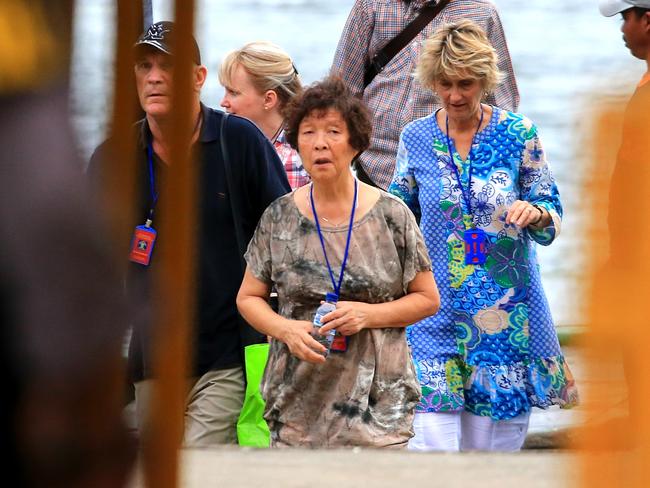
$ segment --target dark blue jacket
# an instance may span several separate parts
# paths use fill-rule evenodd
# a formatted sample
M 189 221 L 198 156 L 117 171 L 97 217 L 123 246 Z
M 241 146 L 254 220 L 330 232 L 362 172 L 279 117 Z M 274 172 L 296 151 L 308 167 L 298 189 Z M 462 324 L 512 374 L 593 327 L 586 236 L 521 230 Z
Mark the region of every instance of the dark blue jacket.
M 231 199 L 237 199 L 245 243 L 249 241 L 264 210 L 272 201 L 291 190 L 282 164 L 270 142 L 252 122 L 238 116 L 230 116 L 226 125 L 227 146 L 235 191 L 230 195 L 227 189 L 220 137 L 220 128 L 223 112 L 202 105 L 203 122 L 199 139 L 193 146 L 193 161 L 199 163 L 197 243 L 198 248 L 196 314 L 193 354 L 194 358 L 193 375 L 199 376 L 210 370 L 233 367 L 241 364 L 243 341 L 235 301 L 243 274 L 231 207 Z M 156 250 L 165 243 L 165 236 L 158 233 L 151 265 L 147 268 L 132 262 L 129 277 L 129 294 L 138 310 L 133 319 L 134 325 L 129 352 L 129 369 L 132 380 L 137 381 L 151 376 L 151 352 L 149 347 L 151 331 L 151 281 L 156 264 Z M 133 227 L 144 224 L 151 204 L 146 148 L 150 133 L 147 122 L 145 118 L 135 125 L 138 132 L 138 186 L 139 200 Z M 110 140 L 98 147 L 91 159 L 88 171 L 92 181 L 101 184 L 101 168 L 110 161 Z M 166 164 L 154 156 L 154 170 L 157 189 L 166 183 Z M 157 209 L 153 227 L 161 217 Z

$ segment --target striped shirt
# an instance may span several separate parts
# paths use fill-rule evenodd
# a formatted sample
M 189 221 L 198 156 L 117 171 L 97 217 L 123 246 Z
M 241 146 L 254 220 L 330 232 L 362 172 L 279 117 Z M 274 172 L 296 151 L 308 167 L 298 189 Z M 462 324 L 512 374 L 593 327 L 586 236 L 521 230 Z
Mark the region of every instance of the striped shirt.
M 300 157 L 297 151 L 290 146 L 286 139 L 285 132 L 283 129 L 273 142 L 273 144 L 284 166 L 291 189 L 294 190 L 310 182 L 311 180 L 309 175 L 304 168 Z
M 337 48 L 332 71 L 341 75 L 355 95 L 362 97 L 373 115 L 373 131 L 370 148 L 361 155 L 360 161 L 363 168 L 377 185 L 386 189 L 393 178 L 399 136 L 401 131 L 407 123 L 430 114 L 441 105 L 433 92 L 418 83 L 413 74 L 422 43 L 428 37 L 441 25 L 464 18 L 471 19 L 484 29 L 498 54 L 498 66 L 505 79 L 488 98 L 487 102 L 514 112 L 519 104 L 519 93 L 502 25 L 495 6 L 487 0 L 454 0 L 402 50 L 390 61 L 365 90 L 363 85 L 364 69 L 370 58 L 411 21 L 426 2 L 422 0 L 413 0 L 409 3 L 399 0 L 355 0 Z

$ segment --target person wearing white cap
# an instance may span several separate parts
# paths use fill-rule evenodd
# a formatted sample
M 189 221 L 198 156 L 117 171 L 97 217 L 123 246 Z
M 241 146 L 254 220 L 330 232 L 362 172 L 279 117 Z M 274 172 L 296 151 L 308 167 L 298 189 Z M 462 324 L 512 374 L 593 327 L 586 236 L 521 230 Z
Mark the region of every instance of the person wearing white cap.
M 650 9 L 650 0 L 601 0 L 599 7 L 601 14 L 607 17 L 610 17 L 635 7 L 642 9 Z
M 638 279 L 639 265 L 647 256 L 639 242 L 639 217 L 647 214 L 650 208 L 647 198 L 638 198 L 650 193 L 650 0 L 602 0 L 600 4 L 600 12 L 607 17 L 620 13 L 623 20 L 621 27 L 625 44 L 633 56 L 646 62 L 647 70 L 638 85 L 625 110 L 621 143 L 610 184 L 608 225 L 609 229 L 610 257 L 605 270 L 606 279 L 613 283 L 627 284 L 632 282 L 632 278 Z M 624 362 L 629 395 L 630 424 L 635 426 L 630 432 L 630 442 L 635 445 L 643 431 L 642 425 L 647 423 L 645 412 L 645 395 L 639 382 L 632 383 L 630 373 L 640 367 L 627 355 Z M 643 305 L 635 297 L 634 293 L 623 293 L 616 303 L 621 310 L 633 310 Z
M 627 242 L 634 242 L 636 238 L 632 234 L 637 227 L 633 219 L 637 213 L 629 211 L 628 202 L 634 207 L 633 203 L 628 201 L 630 193 L 639 194 L 638 192 L 629 192 L 639 181 L 640 174 L 632 174 L 631 166 L 640 168 L 638 161 L 648 157 L 649 148 L 647 142 L 650 138 L 650 0 L 601 0 L 599 7 L 603 16 L 613 16 L 620 12 L 623 20 L 621 27 L 624 41 L 632 55 L 647 62 L 647 70 L 638 85 L 626 108 L 624 120 L 622 141 L 611 183 L 609 227 L 612 238 L 611 260 L 619 263 L 618 268 L 631 257 L 627 249 Z M 617 236 L 624 231 L 630 232 L 629 240 L 619 240 Z M 642 169 L 647 173 L 650 162 Z M 620 243 L 622 247 L 618 250 L 616 243 Z
M 601 14 L 607 17 L 610 17 L 620 13 L 623 19 L 623 23 L 621 29 L 626 46 L 630 49 L 632 55 L 649 63 L 649 72 L 650 70 L 650 0 L 601 0 L 599 7 Z

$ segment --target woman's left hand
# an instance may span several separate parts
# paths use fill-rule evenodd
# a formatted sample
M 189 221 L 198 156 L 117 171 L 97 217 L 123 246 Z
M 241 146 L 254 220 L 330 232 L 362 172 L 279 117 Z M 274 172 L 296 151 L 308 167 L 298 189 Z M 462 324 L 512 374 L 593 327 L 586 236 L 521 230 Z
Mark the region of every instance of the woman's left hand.
M 341 334 L 345 336 L 353 335 L 357 333 L 361 330 L 370 326 L 370 304 L 361 302 L 343 301 L 338 301 L 336 309 L 323 317 L 322 321 L 324 325 L 320 328 L 320 333 L 323 334 L 332 329 L 336 329 Z
M 505 220 L 506 224 L 514 224 L 521 228 L 525 228 L 535 222 L 540 222 L 540 211 L 530 203 L 526 201 L 516 200 L 511 206 L 508 211 Z M 542 221 L 544 216 L 542 212 Z

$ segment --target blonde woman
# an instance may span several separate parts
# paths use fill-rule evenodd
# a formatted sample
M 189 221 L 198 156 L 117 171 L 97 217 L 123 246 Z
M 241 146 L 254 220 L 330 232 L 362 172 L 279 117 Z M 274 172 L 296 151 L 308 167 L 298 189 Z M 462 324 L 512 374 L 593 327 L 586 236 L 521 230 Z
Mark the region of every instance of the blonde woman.
M 407 125 L 401 134 L 395 176 L 389 191 L 401 197 L 420 218 L 420 226 L 428 248 L 441 297 L 440 312 L 409 328 L 407 334 L 422 391 L 414 422 L 415 435 L 409 447 L 419 450 L 519 450 L 525 440 L 531 408 L 558 405 L 567 409 L 577 403 L 577 392 L 568 366 L 562 354 L 539 275 L 535 242 L 547 246 L 559 235 L 562 211 L 559 194 L 534 124 L 524 116 L 482 102 L 500 81 L 496 52 L 480 27 L 467 19 L 442 27 L 424 43 L 416 74 L 420 83 L 436 92 L 443 107 Z
M 219 69 L 219 78 L 226 91 L 220 105 L 228 112 L 246 117 L 255 123 L 273 144 L 284 165 L 291 188 L 295 189 L 304 185 L 310 181 L 309 175 L 305 170 L 297 151 L 288 144 L 284 132 L 284 122 L 283 109 L 291 99 L 302 92 L 302 87 L 298 72 L 288 54 L 275 44 L 264 41 L 257 41 L 246 44 L 240 49 L 228 53 Z
M 504 31 L 495 3 L 484 0 L 454 0 L 420 31 L 410 44 L 395 55 L 380 73 L 366 86 L 364 79 L 366 68 L 381 49 L 416 17 L 424 5 L 440 2 L 421 0 L 355 0 L 345 25 L 335 54 L 332 71 L 342 76 L 354 95 L 364 100 L 372 113 L 373 131 L 370 147 L 357 160 L 357 168 L 361 167 L 369 180 L 385 190 L 390 183 L 394 172 L 399 134 L 406 124 L 440 107 L 440 100 L 411 76 L 424 40 L 446 23 L 465 18 L 475 21 L 488 33 L 490 42 L 499 52 L 499 68 L 504 74 L 504 80 L 494 91 L 488 100 L 505 109 L 516 110 L 519 103 L 519 93 Z

